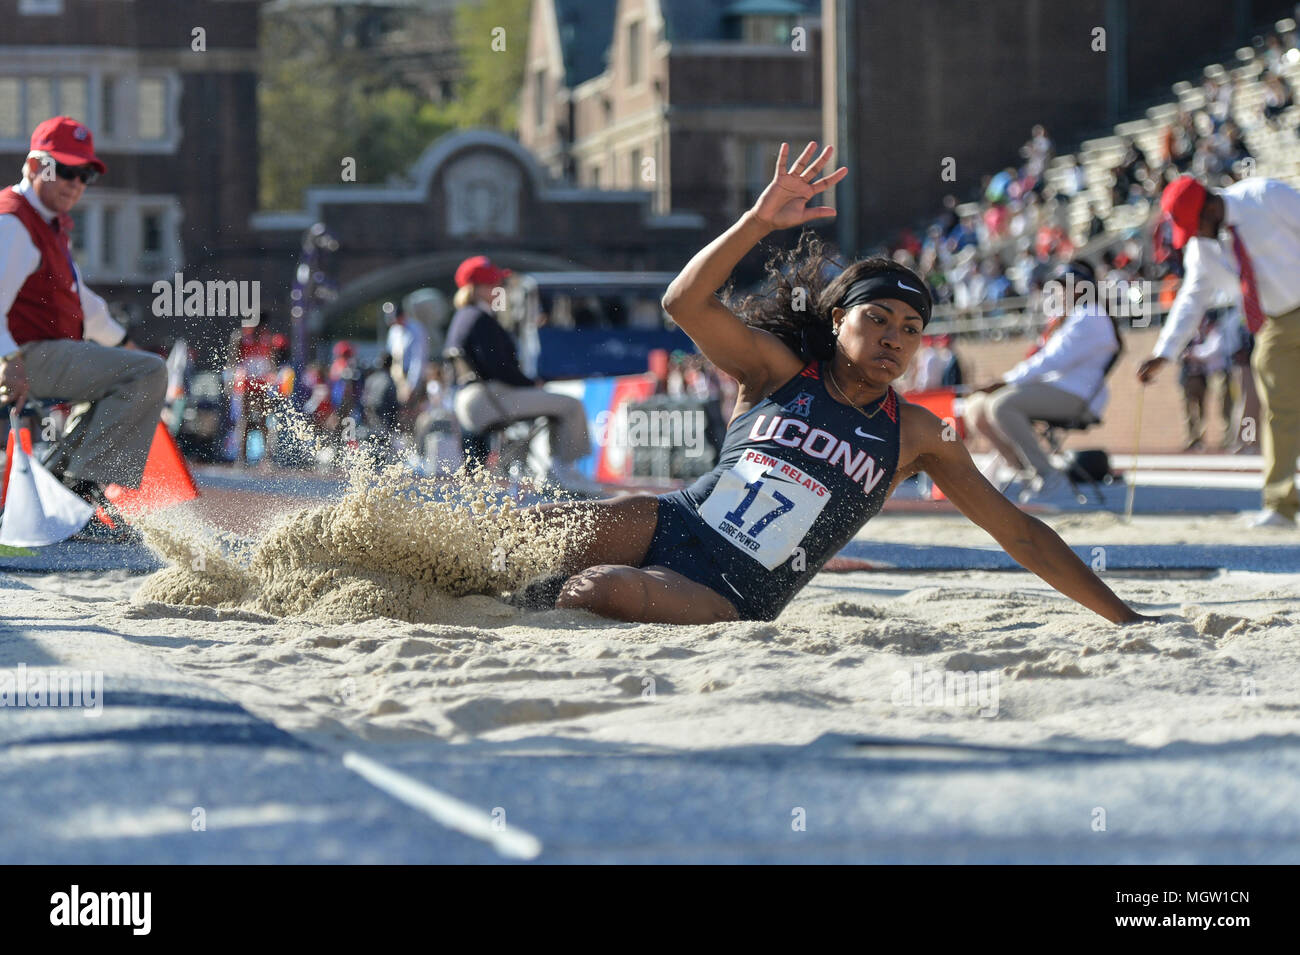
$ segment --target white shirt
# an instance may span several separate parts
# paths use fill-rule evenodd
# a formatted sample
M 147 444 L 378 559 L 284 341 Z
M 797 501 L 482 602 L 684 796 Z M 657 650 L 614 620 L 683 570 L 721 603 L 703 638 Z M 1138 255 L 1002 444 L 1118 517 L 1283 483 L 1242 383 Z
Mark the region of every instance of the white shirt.
M 1041 349 L 1005 374 L 1003 378 L 1009 385 L 1027 381 L 1040 381 L 1054 386 L 1088 401 L 1091 413 L 1100 419 L 1109 397 L 1104 381 L 1107 367 L 1119 346 L 1110 317 L 1095 305 L 1077 307 Z
M 0 328 L 0 356 L 12 354 L 18 347 L 8 328 L 8 314 L 24 283 L 41 266 L 40 254 L 25 226 L 15 214 L 0 215 L 0 314 L 6 317 Z M 112 317 L 104 300 L 86 286 L 74 264 L 84 320 L 83 334 L 86 339 L 103 345 L 114 346 L 121 344 L 126 335 L 125 330 Z M 52 222 L 58 217 L 41 203 L 28 181 L 24 180 L 13 187 L 21 195 L 46 222 Z
M 1224 230 L 1219 239 L 1191 237 L 1184 250 L 1184 279 L 1152 355 L 1175 361 L 1195 334 L 1206 311 L 1213 305 L 1216 293 L 1222 293 L 1235 304 L 1241 301 L 1240 272 L 1228 226 L 1235 226 L 1253 266 L 1261 307 L 1267 316 L 1280 316 L 1300 306 L 1300 193 L 1280 181 L 1253 176 L 1220 191 L 1225 205 Z
M 428 345 L 428 334 L 420 321 L 408 315 L 401 324 L 395 323 L 389 327 L 387 338 L 387 348 L 396 365 L 401 367 L 408 386 L 414 386 L 422 376 L 427 359 Z

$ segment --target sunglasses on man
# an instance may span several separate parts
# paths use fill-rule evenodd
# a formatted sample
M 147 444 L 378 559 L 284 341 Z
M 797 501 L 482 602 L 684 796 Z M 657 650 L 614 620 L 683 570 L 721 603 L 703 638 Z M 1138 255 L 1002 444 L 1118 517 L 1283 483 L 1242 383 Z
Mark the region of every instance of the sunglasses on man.
M 89 165 L 77 166 L 66 165 L 55 161 L 55 172 L 58 177 L 65 180 L 80 179 L 83 184 L 88 185 L 94 183 L 99 177 L 99 172 Z

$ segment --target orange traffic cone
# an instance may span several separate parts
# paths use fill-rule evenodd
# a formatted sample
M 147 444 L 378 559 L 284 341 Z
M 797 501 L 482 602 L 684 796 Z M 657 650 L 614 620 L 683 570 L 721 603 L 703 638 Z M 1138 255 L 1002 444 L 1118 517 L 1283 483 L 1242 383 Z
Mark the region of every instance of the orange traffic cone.
M 149 511 L 172 506 L 199 497 L 199 491 L 189 468 L 167 428 L 159 421 L 139 487 L 134 489 L 111 484 L 104 488 L 104 497 L 122 514 L 129 517 Z
M 0 490 L 0 507 L 2 507 L 7 494 L 11 468 L 14 460 L 15 430 L 11 428 L 8 435 L 5 459 L 5 465 L 3 481 L 3 486 Z M 32 444 L 30 432 L 25 427 L 17 431 L 21 436 L 21 447 L 28 455 L 32 455 Z

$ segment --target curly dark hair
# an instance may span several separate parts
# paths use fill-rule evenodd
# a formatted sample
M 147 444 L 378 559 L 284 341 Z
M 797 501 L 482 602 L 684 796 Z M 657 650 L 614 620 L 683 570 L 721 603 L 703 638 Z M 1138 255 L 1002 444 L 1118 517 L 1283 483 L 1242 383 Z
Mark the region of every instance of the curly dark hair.
M 805 229 L 794 248 L 775 252 L 765 264 L 766 278 L 758 294 L 736 296 L 729 287 L 723 294 L 724 303 L 748 325 L 771 332 L 803 359 L 829 359 L 835 353 L 831 311 L 855 282 L 875 275 L 891 273 L 921 288 L 929 288 L 922 278 L 911 269 L 883 256 L 875 256 L 856 261 L 846 267 L 830 255 L 824 241 L 814 232 Z M 842 269 L 837 276 L 827 277 L 828 269 Z

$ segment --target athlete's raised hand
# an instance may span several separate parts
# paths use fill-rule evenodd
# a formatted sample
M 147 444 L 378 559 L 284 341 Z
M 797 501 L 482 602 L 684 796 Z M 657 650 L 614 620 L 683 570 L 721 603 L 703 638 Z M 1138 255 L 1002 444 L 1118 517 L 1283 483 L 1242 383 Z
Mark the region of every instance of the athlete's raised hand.
M 818 175 L 830 160 L 834 148 L 828 145 L 815 158 L 817 142 L 810 142 L 787 169 L 789 143 L 781 143 L 774 177 L 751 209 L 751 214 L 772 229 L 781 229 L 797 227 L 814 220 L 834 216 L 836 211 L 829 206 L 807 207 L 808 201 L 842 179 L 848 172 L 847 167 L 842 167 L 819 179 Z

